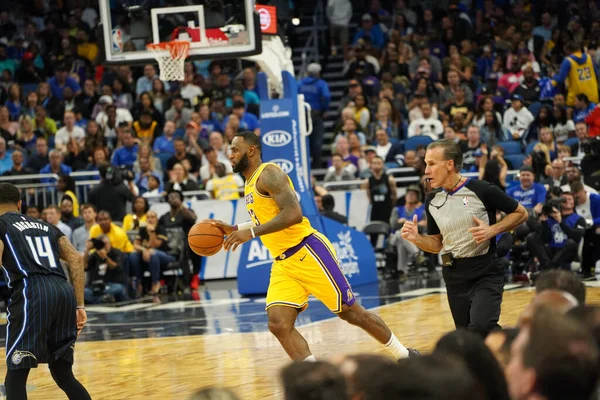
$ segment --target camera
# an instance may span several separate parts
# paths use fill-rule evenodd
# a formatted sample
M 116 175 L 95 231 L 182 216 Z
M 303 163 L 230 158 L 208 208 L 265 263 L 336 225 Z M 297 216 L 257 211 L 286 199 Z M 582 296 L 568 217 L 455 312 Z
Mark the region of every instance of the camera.
M 107 168 L 105 179 L 110 182 L 114 185 L 122 184 L 125 180 L 129 182 L 134 180 L 135 176 L 133 172 L 125 166 L 117 167 L 111 166 Z
M 556 208 L 560 214 L 562 207 L 562 203 L 566 200 L 563 198 L 556 198 L 546 201 L 546 202 L 542 207 L 542 214 L 548 216 L 549 216 L 553 213 L 553 209 Z
M 94 249 L 96 250 L 100 250 L 104 248 L 105 246 L 105 244 L 103 240 L 95 238 L 93 238 L 91 239 Z

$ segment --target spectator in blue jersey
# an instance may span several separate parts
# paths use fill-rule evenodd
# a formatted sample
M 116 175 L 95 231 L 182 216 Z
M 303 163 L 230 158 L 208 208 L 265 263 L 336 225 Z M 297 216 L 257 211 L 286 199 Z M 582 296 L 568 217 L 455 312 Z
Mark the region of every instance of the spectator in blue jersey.
M 122 143 L 123 145 L 115 150 L 112 157 L 111 162 L 112 165 L 121 167 L 122 166 L 132 168 L 137 158 L 138 146 L 134 137 L 130 129 L 125 129 L 121 137 Z
M 573 194 L 569 192 L 562 193 L 563 202 L 555 201 L 547 203 L 543 208 L 540 216 L 541 228 L 539 231 L 529 233 L 526 238 L 526 243 L 531 252 L 539 261 L 541 270 L 556 268 L 562 268 L 570 270 L 570 263 L 575 260 L 580 242 L 585 232 L 586 224 L 585 219 L 575 212 L 575 200 Z
M 520 179 L 520 185 L 511 187 L 507 190 L 507 194 L 516 200 L 526 208 L 534 211 L 536 215 L 540 215 L 546 199 L 547 191 L 543 184 L 535 182 L 535 174 L 533 168 L 530 166 L 525 165 L 520 168 L 519 181 Z
M 71 167 L 63 163 L 63 153 L 55 149 L 49 152 L 49 163 L 45 166 L 38 172 L 41 174 L 50 174 L 65 175 L 69 175 L 72 171 Z M 52 182 L 55 180 L 52 178 L 44 178 L 40 179 L 40 183 L 47 183 Z
M 581 122 L 585 122 L 585 119 L 590 112 L 595 108 L 596 104 L 589 101 L 587 95 L 583 94 L 576 94 L 575 99 L 573 118 L 572 118 L 574 123 Z
M 60 63 L 55 70 L 55 76 L 48 80 L 48 84 L 50 85 L 52 96 L 56 98 L 61 101 L 63 100 L 63 91 L 65 87 L 69 87 L 72 91 L 74 96 L 76 96 L 80 94 L 82 90 L 79 84 L 76 80 L 68 75 L 68 71 L 66 65 Z
M 213 132 L 216 131 L 222 132 L 222 128 L 221 125 L 217 119 L 215 114 L 211 112 L 209 103 L 202 103 L 199 108 L 198 112 L 201 120 L 200 125 L 203 130 L 206 130 L 208 135 Z
M 352 43 L 356 45 L 360 38 L 370 37 L 372 46 L 373 47 L 378 50 L 382 49 L 385 43 L 385 37 L 383 32 L 378 24 L 374 22 L 373 18 L 369 13 L 364 13 L 361 19 L 361 27 L 355 35 Z
M 174 144 L 175 124 L 173 121 L 166 121 L 163 130 L 163 135 L 158 137 L 154 142 L 153 147 L 153 152 L 156 154 L 162 153 L 175 154 Z
M 401 279 L 406 278 L 408 271 L 408 266 L 414 259 L 418 253 L 418 247 L 414 244 L 402 238 L 400 231 L 405 222 L 411 220 L 419 226 L 419 231 L 424 232 L 426 225 L 426 220 L 425 207 L 422 201 L 422 193 L 421 188 L 417 185 L 410 185 L 407 189 L 405 197 L 405 205 L 395 207 L 392 211 L 390 219 L 390 225 L 395 232 L 391 239 L 391 245 L 396 246 L 398 255 L 397 262 L 397 269 L 400 274 Z
M 307 66 L 308 76 L 300 81 L 298 89 L 299 93 L 303 94 L 306 102 L 311 105 L 311 115 L 313 127 L 312 133 L 309 137 L 310 145 L 310 154 L 312 158 L 312 168 L 322 168 L 321 156 L 324 133 L 324 118 L 329 106 L 331 96 L 328 84 L 324 80 L 320 78 L 321 66 L 317 63 L 312 63 Z
M 245 110 L 245 103 L 241 101 L 234 101 L 232 109 L 232 114 L 235 114 L 240 119 L 239 129 L 244 130 L 253 131 L 255 134 L 260 135 L 260 124 L 258 118 L 254 114 L 250 113 Z M 227 122 L 229 121 L 229 115 L 224 118 L 222 125 L 223 127 L 227 126 Z

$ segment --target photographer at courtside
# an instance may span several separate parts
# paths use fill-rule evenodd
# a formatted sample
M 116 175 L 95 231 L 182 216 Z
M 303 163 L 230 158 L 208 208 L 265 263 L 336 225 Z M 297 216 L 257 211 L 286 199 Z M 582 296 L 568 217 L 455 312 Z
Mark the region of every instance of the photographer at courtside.
M 465 328 L 485 336 L 492 330 L 498 327 L 505 277 L 505 267 L 496 254 L 496 236 L 503 232 L 511 231 L 528 219 L 526 209 L 496 186 L 487 182 L 463 177 L 460 173 L 462 166 L 462 151 L 454 141 L 444 139 L 432 143 L 427 147 L 425 177 L 434 190 L 426 197 L 427 235 L 419 234 L 416 214 L 411 220 L 405 222 L 401 231 L 403 239 L 410 241 L 426 252 L 441 253 L 443 278 L 446 284 L 448 301 L 456 328 Z M 504 212 L 506 216 L 496 223 L 496 210 Z
M 575 212 L 575 200 L 573 194 L 565 191 L 560 198 L 547 201 L 544 205 L 540 216 L 541 226 L 540 231 L 530 233 L 526 238 L 526 243 L 532 254 L 538 259 L 540 266 L 540 271 L 536 272 L 534 276 L 547 269 L 567 267 L 576 259 L 579 244 L 585 232 L 586 223 L 584 219 Z
M 133 182 L 134 178 L 131 172 L 116 168 L 106 163 L 98 165 L 101 182 L 92 189 L 89 193 L 88 202 L 93 205 L 99 210 L 108 210 L 113 221 L 122 221 L 126 214 L 125 208 L 127 201 L 133 202 L 138 191 Z M 124 183 L 127 179 L 127 184 Z

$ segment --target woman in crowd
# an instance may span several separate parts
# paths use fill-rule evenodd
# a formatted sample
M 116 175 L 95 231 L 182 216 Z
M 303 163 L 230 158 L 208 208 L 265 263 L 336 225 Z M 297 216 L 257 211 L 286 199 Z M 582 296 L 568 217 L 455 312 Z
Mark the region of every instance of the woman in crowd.
M 146 198 L 141 196 L 137 196 L 133 203 L 132 209 L 132 213 L 125 216 L 122 222 L 122 226 L 123 230 L 128 231 L 137 230 L 141 227 L 146 226 L 147 217 L 147 213 L 149 209 L 149 204 Z
M 481 97 L 479 101 L 478 106 L 473 119 L 472 124 L 476 125 L 481 128 L 486 124 L 486 120 L 485 115 L 488 111 L 493 113 L 501 126 L 502 124 L 502 118 L 501 114 L 494 109 L 494 102 L 492 97 L 488 95 Z
M 484 115 L 485 121 L 484 125 L 481 127 L 480 131 L 481 141 L 489 145 L 492 145 L 497 142 L 506 141 L 510 140 L 510 133 L 507 128 L 504 127 L 495 116 L 493 111 L 486 111 Z
M 23 109 L 21 87 L 16 83 L 12 83 L 8 88 L 8 98 L 5 104 L 9 111 L 10 119 L 14 121 L 18 120 L 19 116 Z
M 73 217 L 79 217 L 80 207 L 78 199 L 76 195 L 76 187 L 75 182 L 71 176 L 65 175 L 60 175 L 56 185 L 57 192 L 57 197 L 60 202 L 65 196 L 71 199 L 73 206 Z
M 553 109 L 554 122 L 551 126 L 555 139 L 559 144 L 564 142 L 570 137 L 575 137 L 575 126 L 573 120 L 568 118 L 567 111 L 566 107 L 560 106 L 554 106 Z
M 12 121 L 10 119 L 10 112 L 6 106 L 2 106 L 0 109 L 0 135 L 7 141 L 7 147 L 9 142 L 13 141 L 18 130 L 19 126 L 18 122 Z
M 152 96 L 154 108 L 161 113 L 165 113 L 170 107 L 170 95 L 166 92 L 164 83 L 159 79 L 157 78 L 153 80 L 152 85 L 151 98 Z
M 97 122 L 93 120 L 89 120 L 86 127 L 86 133 L 84 143 L 84 149 L 88 154 L 92 154 L 94 150 L 99 147 L 106 147 L 106 139 L 105 139 L 102 131 L 101 131 Z
M 549 126 L 546 126 L 540 129 L 540 143 L 545 145 L 548 150 L 550 160 L 549 162 L 553 161 L 557 157 L 558 151 L 556 142 L 555 142 L 552 130 Z
M 159 174 L 163 174 L 161 162 L 159 158 L 154 158 L 152 150 L 149 144 L 144 143 L 138 146 L 138 154 L 133 166 L 133 172 L 137 174 L 140 172 L 139 161 L 140 158 L 148 158 L 151 167 L 153 171 Z
M 190 178 L 188 172 L 181 163 L 176 163 L 173 167 L 169 174 L 169 181 L 166 185 L 165 191 L 168 192 L 172 190 L 178 190 L 182 192 L 200 190 L 199 184 Z

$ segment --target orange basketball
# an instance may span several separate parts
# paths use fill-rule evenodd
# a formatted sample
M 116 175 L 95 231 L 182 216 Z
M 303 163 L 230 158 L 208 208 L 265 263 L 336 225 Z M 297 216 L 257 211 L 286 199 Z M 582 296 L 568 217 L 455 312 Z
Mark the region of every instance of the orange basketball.
M 209 223 L 196 223 L 190 230 L 188 236 L 188 242 L 191 249 L 197 254 L 201 256 L 211 256 L 219 252 L 224 242 L 224 232 L 219 228 Z

